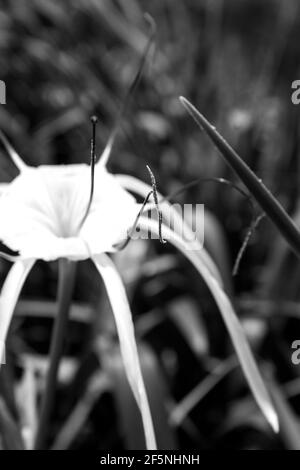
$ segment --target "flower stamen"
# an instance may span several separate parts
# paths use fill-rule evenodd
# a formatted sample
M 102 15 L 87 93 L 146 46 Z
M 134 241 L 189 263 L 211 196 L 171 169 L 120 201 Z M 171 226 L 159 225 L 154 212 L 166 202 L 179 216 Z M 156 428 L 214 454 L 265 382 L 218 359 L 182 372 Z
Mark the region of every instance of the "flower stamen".
M 94 177 L 95 173 L 96 155 L 95 151 L 96 143 L 96 125 L 98 121 L 98 120 L 97 116 L 91 116 L 90 121 L 91 119 L 92 127 L 91 149 L 90 168 L 91 166 L 91 176 L 90 195 L 88 204 L 83 218 L 80 224 L 79 229 L 81 228 L 85 221 L 89 213 L 93 199 L 94 191 Z
M 150 191 L 147 195 L 143 202 L 142 206 L 138 214 L 132 227 L 128 232 L 125 241 L 119 244 L 113 246 L 119 251 L 125 249 L 131 240 L 133 234 L 137 227 L 140 218 L 144 211 L 144 209 L 150 198 L 150 197 L 153 193 L 153 191 Z
M 167 242 L 163 239 L 161 230 L 162 222 L 162 214 L 160 209 L 159 206 L 157 191 L 156 181 L 154 175 L 152 171 L 148 165 L 146 165 L 146 167 L 150 175 L 153 195 L 154 200 L 156 209 L 158 215 L 159 237 L 160 243 L 164 244 Z
M 158 215 L 158 227 L 159 237 L 160 243 L 166 243 L 162 236 L 162 229 L 161 231 L 162 223 L 162 214 L 159 205 L 156 182 L 155 177 L 152 171 L 148 165 L 146 165 L 148 171 L 150 175 L 151 181 L 152 190 L 147 194 L 143 202 L 140 210 L 138 213 L 134 223 L 130 230 L 127 233 L 127 237 L 124 242 L 114 245 L 114 248 L 120 251 L 126 248 L 132 238 L 132 236 L 137 227 L 139 220 L 145 209 L 145 207 L 149 200 L 152 195 L 153 195 L 155 207 Z

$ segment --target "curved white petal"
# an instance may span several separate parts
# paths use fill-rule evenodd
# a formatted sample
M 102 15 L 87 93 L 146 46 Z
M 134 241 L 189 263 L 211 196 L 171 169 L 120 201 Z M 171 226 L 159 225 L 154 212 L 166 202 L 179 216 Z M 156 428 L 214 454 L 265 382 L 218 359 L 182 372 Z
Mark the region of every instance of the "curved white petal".
M 135 338 L 131 313 L 125 289 L 122 281 L 113 263 L 107 255 L 103 254 L 102 255 L 92 258 L 104 282 L 113 312 L 118 333 L 123 361 L 128 379 L 141 413 L 145 434 L 147 449 L 156 450 L 156 443 L 151 414 L 141 370 Z
M 11 320 L 16 304 L 24 283 L 36 260 L 28 260 L 26 261 L 16 261 L 10 270 L 3 285 L 0 296 L 0 359 L 2 356 L 3 350 Z
M 210 290 L 216 302 L 230 336 L 238 357 L 246 378 L 258 405 L 275 432 L 279 430 L 278 418 L 272 403 L 268 392 L 262 379 L 242 327 L 237 317 L 229 299 L 221 287 L 216 279 L 211 273 L 207 267 L 198 257 L 194 256 L 194 251 L 190 251 L 189 246 L 175 233 L 167 227 L 162 226 L 162 231 L 163 237 L 180 250 L 191 262 L 200 274 Z M 158 231 L 156 222 L 142 217 L 139 222 L 140 228 L 144 231 L 150 230 L 154 233 Z
M 151 190 L 151 186 L 134 177 L 126 175 L 115 175 L 115 176 L 124 188 L 135 193 L 140 195 L 145 198 Z M 160 204 L 160 208 L 164 217 L 169 221 L 170 217 L 174 220 L 174 224 L 175 228 L 184 225 L 184 229 L 185 233 L 189 233 L 192 239 L 193 234 L 188 224 L 184 222 L 180 214 L 174 209 L 170 203 L 166 201 L 162 201 Z M 220 284 L 223 285 L 222 279 L 218 269 L 214 262 L 208 253 L 204 248 L 201 249 L 200 243 L 195 240 L 194 245 L 195 256 L 197 256 L 201 262 L 205 264 L 213 275 L 217 278 Z M 163 195 L 159 194 L 159 198 L 163 199 Z

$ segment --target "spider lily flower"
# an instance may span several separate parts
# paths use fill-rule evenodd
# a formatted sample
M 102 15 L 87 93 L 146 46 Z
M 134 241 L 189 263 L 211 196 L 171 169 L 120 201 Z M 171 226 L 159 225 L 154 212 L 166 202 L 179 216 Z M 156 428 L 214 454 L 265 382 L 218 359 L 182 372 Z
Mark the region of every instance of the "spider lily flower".
M 128 230 L 132 226 L 140 208 L 134 197 L 119 184 L 115 177 L 109 174 L 104 165 L 96 165 L 94 173 L 94 191 L 89 211 L 85 218 L 89 194 L 90 172 L 88 165 L 42 166 L 35 168 L 26 166 L 4 138 L 4 143 L 21 173 L 9 184 L 0 187 L 0 240 L 9 248 L 19 253 L 3 285 L 0 297 L 0 341 L 3 349 L 15 306 L 26 278 L 37 260 L 52 261 L 61 258 L 66 258 L 75 261 L 84 260 L 90 258 L 94 263 L 104 282 L 110 300 L 116 323 L 122 355 L 128 379 L 142 414 L 147 445 L 148 449 L 156 449 L 156 444 L 150 411 L 139 362 L 130 309 L 122 281 L 112 262 L 106 253 L 115 251 L 114 246 L 118 244 Z
M 113 176 L 105 169 L 109 153 L 106 148 L 103 153 L 104 157 L 94 167 L 94 190 L 89 204 L 90 169 L 88 165 L 42 166 L 34 168 L 27 166 L 2 135 L 3 141 L 20 173 L 10 184 L 0 186 L 0 240 L 9 248 L 19 253 L 3 285 L 0 297 L 0 343 L 4 345 L 15 306 L 26 278 L 37 260 L 52 261 L 63 257 L 75 261 L 91 259 L 103 280 L 112 308 L 119 338 L 122 356 L 129 383 L 141 412 L 147 448 L 157 449 L 149 405 L 141 372 L 130 309 L 123 283 L 111 259 L 107 254 L 115 252 L 118 245 L 134 225 L 141 206 L 131 193 L 146 197 L 152 187 L 130 176 L 120 175 Z M 208 286 L 216 302 L 232 340 L 243 370 L 255 398 L 262 411 L 275 431 L 279 430 L 277 416 L 255 362 L 240 324 L 229 300 L 222 288 L 222 283 L 219 272 L 212 259 L 199 242 L 191 237 L 192 247 L 174 230 L 163 224 L 162 229 L 163 236 L 186 256 L 196 268 Z M 158 235 L 160 230 L 156 222 L 142 215 L 139 221 L 140 228 L 144 231 L 150 230 Z M 172 216 L 174 220 L 182 217 L 166 201 L 161 206 L 163 214 L 166 219 Z M 185 227 L 185 232 L 191 229 L 181 220 Z

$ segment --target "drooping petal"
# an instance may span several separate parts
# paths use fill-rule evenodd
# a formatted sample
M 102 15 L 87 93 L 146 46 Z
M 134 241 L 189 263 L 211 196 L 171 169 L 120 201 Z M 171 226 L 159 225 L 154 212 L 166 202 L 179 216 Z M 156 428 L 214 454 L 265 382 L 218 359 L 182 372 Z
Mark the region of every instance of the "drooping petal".
M 199 257 L 194 256 L 194 251 L 191 251 L 189 245 L 171 230 L 163 225 L 162 229 L 163 237 L 180 250 L 191 262 L 200 274 L 210 290 L 216 302 L 230 336 L 238 357 L 246 378 L 258 405 L 275 432 L 278 432 L 279 425 L 278 418 L 267 390 L 261 376 L 243 330 L 229 299 L 215 278 L 205 264 L 201 262 Z M 153 233 L 157 233 L 157 222 L 141 217 L 139 224 L 140 228 L 146 232 L 149 228 Z
M 0 358 L 3 357 L 4 348 L 8 330 L 10 325 L 13 313 L 23 285 L 27 277 L 35 262 L 33 259 L 25 261 L 16 261 L 10 270 L 3 285 L 0 296 Z
M 21 172 L 23 170 L 28 167 L 27 166 L 23 161 L 19 155 L 11 145 L 1 130 L 0 131 L 0 139 L 5 147 L 10 156 L 14 163 Z
M 141 412 L 147 447 L 147 449 L 156 450 L 156 443 L 151 414 L 140 366 L 135 338 L 131 313 L 125 289 L 122 281 L 113 263 L 107 255 L 103 254 L 92 258 L 104 282 L 114 315 L 119 338 L 121 351 L 128 379 L 138 405 Z
M 151 190 L 151 186 L 134 177 L 126 175 L 116 175 L 116 177 L 123 187 L 128 190 L 140 195 L 145 198 Z M 180 215 L 172 206 L 169 202 L 165 201 L 160 203 L 160 208 L 162 212 L 164 218 L 170 219 L 171 218 L 174 222 L 174 230 L 177 227 L 184 227 L 184 233 L 189 234 L 191 239 L 193 234 L 188 224 L 184 221 Z M 199 261 L 203 262 L 208 268 L 221 285 L 223 284 L 219 271 L 217 267 L 207 251 L 201 245 L 196 239 L 194 242 L 194 253 L 199 259 Z M 163 198 L 159 193 L 159 198 L 163 200 Z

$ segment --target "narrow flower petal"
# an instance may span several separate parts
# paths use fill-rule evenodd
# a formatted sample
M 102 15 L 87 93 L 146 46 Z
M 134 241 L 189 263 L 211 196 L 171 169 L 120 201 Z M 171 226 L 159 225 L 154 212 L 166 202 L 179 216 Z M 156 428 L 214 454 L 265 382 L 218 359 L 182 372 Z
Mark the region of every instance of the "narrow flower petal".
M 1 130 L 0 131 L 0 139 L 14 163 L 21 172 L 23 170 L 28 167 L 27 166 L 23 161 L 19 155 L 11 145 Z
M 126 175 L 116 175 L 116 177 L 120 183 L 126 190 L 131 191 L 145 198 L 151 190 L 151 186 L 134 177 Z M 202 247 L 200 243 L 196 240 L 192 243 L 194 243 L 194 256 L 198 257 L 200 262 L 204 263 L 213 275 L 219 282 L 222 286 L 223 284 L 218 268 L 206 250 Z M 183 226 L 185 233 L 189 233 L 189 235 L 192 235 L 189 225 L 185 222 L 183 220 L 181 216 L 172 206 L 169 202 L 165 201 L 160 202 L 160 209 L 163 216 L 169 220 L 170 218 L 174 220 L 174 224 L 175 228 L 181 226 Z M 163 199 L 162 195 L 158 193 L 159 198 Z
M 219 309 L 232 341 L 244 373 L 247 380 L 258 405 L 275 432 L 279 430 L 278 418 L 267 390 L 261 376 L 243 330 L 229 299 L 215 278 L 205 264 L 198 257 L 194 256 L 194 251 L 191 251 L 187 243 L 171 230 L 163 225 L 162 228 L 163 237 L 180 250 L 192 263 L 204 280 L 211 292 Z M 142 217 L 139 223 L 140 228 L 144 231 L 150 230 L 154 233 L 158 231 L 156 222 Z
M 34 264 L 35 260 L 19 261 L 15 262 L 9 272 L 3 285 L 0 297 L 0 358 L 3 358 L 3 351 L 8 331 L 13 313 L 19 296 L 24 283 L 28 275 Z
M 119 337 L 121 351 L 128 380 L 133 391 L 136 400 L 141 412 L 147 447 L 148 450 L 156 450 L 156 443 L 151 414 L 141 370 L 135 338 L 131 313 L 125 289 L 122 281 L 113 263 L 107 255 L 103 254 L 93 258 L 94 263 L 103 279 L 111 305 L 113 312 Z

